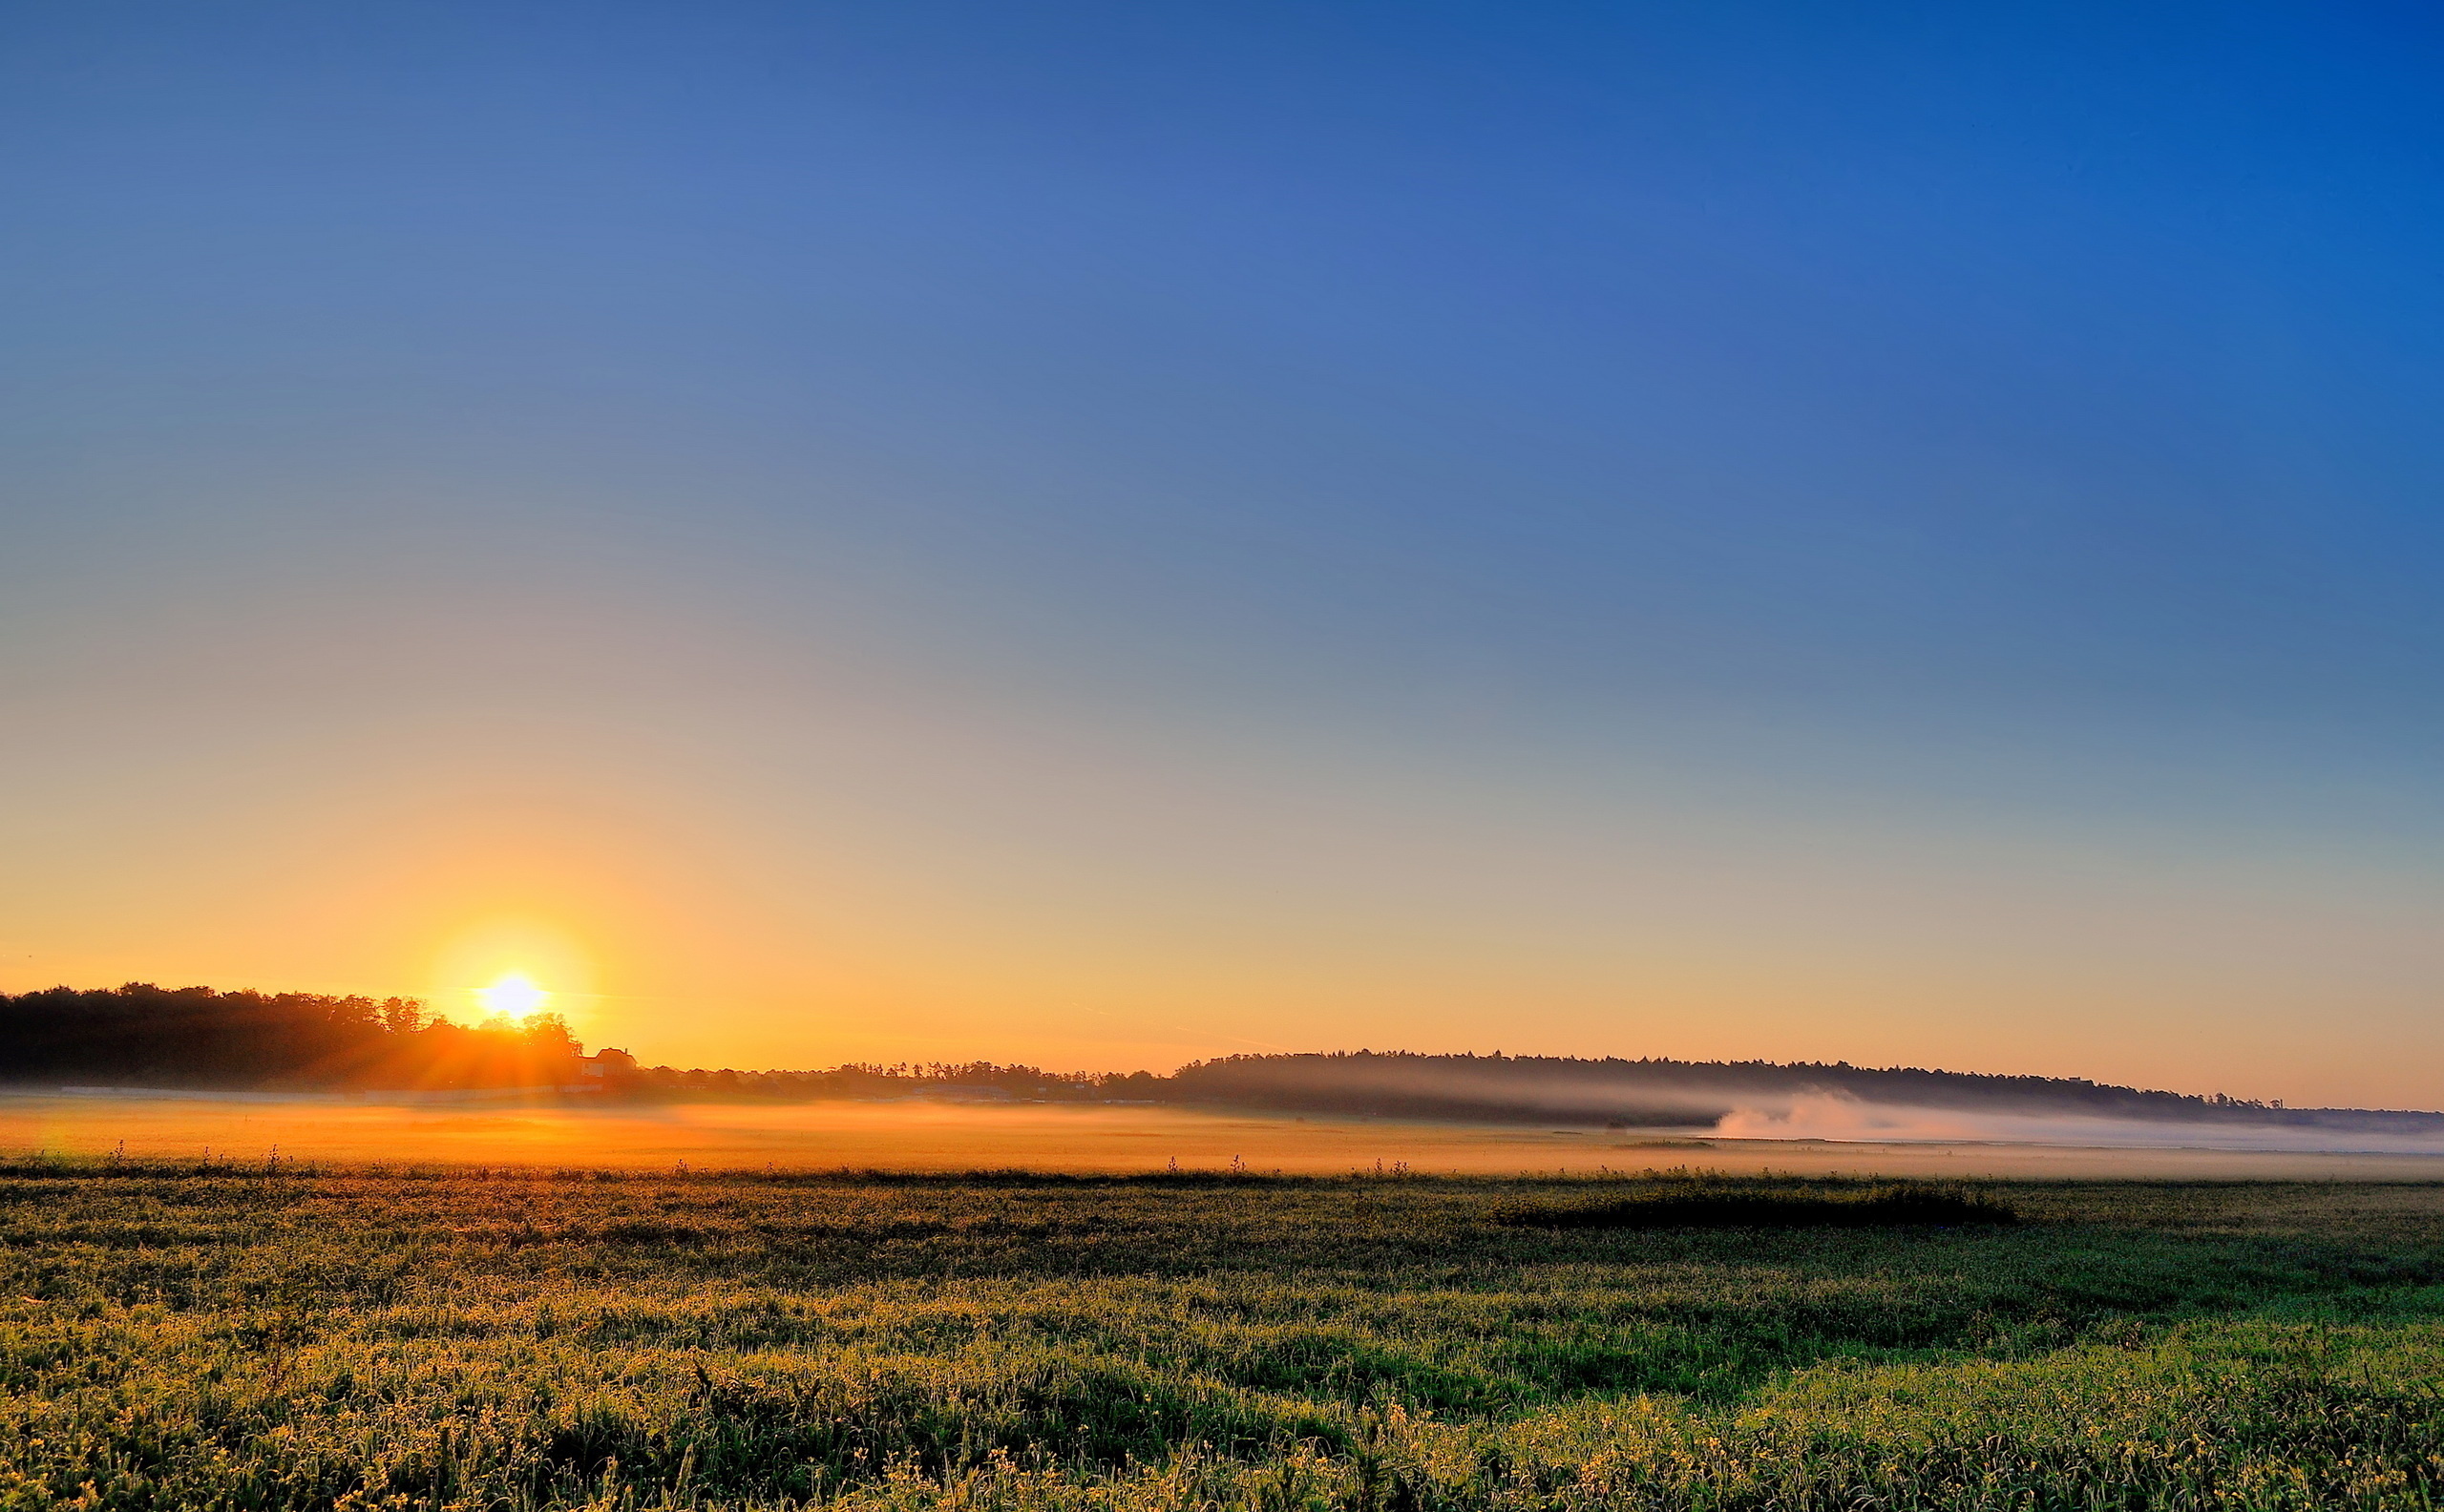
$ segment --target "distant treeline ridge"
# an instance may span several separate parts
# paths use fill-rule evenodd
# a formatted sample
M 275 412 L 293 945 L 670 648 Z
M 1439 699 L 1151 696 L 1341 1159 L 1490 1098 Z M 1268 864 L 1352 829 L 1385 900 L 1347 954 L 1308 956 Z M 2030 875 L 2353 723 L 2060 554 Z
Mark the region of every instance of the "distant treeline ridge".
M 1708 1125 L 1736 1110 L 1827 1094 L 1893 1106 L 2444 1133 L 2444 1113 L 2285 1107 L 2280 1103 L 2155 1091 L 2067 1079 L 1829 1064 L 1377 1053 L 1241 1055 L 1189 1064 L 1172 1073 L 1068 1073 L 982 1061 L 843 1065 L 824 1071 L 746 1071 L 643 1066 L 616 1049 L 588 1056 L 557 1015 L 459 1026 L 415 999 L 129 985 L 112 989 L 57 988 L 0 998 L 0 1081 L 20 1086 L 98 1085 L 244 1090 L 454 1090 L 536 1088 L 634 1101 L 805 1101 L 910 1097 L 1217 1104 L 1292 1112 L 1654 1127 Z

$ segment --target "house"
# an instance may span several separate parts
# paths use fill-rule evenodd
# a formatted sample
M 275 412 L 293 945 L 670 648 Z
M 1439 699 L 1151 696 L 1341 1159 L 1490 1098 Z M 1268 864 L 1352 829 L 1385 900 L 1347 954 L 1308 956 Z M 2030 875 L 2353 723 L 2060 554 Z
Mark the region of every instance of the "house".
M 634 1056 L 622 1049 L 606 1047 L 592 1055 L 578 1058 L 579 1082 L 565 1090 L 600 1093 L 605 1091 L 614 1076 L 635 1072 L 639 1063 Z

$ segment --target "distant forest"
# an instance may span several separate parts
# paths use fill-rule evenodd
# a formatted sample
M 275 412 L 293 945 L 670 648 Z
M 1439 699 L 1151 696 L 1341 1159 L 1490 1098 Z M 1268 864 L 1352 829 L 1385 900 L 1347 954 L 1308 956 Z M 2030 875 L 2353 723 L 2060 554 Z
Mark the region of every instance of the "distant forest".
M 1810 1094 L 1831 1094 L 1885 1105 L 2004 1113 L 2335 1127 L 2412 1133 L 2444 1133 L 2444 1113 L 2286 1107 L 2275 1102 L 2146 1090 L 2072 1079 L 1826 1064 L 1359 1052 L 1247 1055 L 1190 1064 L 1166 1082 L 1166 1096 L 1172 1100 L 1276 1109 L 1502 1122 L 1599 1123 L 1654 1127 L 1708 1124 L 1743 1106 L 1769 1105 Z
M 1244 1055 L 1193 1063 L 1172 1073 L 1064 1073 L 992 1062 L 848 1064 L 822 1071 L 749 1071 L 642 1065 L 617 1049 L 589 1056 L 557 1015 L 457 1025 L 415 999 L 128 985 L 113 989 L 53 989 L 0 998 L 0 1082 L 25 1088 L 89 1086 L 267 1091 L 550 1091 L 608 1100 L 763 1102 L 916 1098 L 1205 1104 L 1303 1113 L 1647 1127 L 1708 1126 L 1734 1110 L 1825 1093 L 1887 1105 L 2020 1113 L 2444 1133 L 2444 1113 L 2317 1108 L 2130 1088 L 2087 1081 L 1828 1064 L 1376 1053 Z
M 86 1083 L 169 1088 L 289 1089 L 411 1088 L 444 1089 L 552 1085 L 578 1080 L 580 1047 L 558 1018 L 542 1015 L 524 1024 L 456 1025 L 413 998 L 230 992 L 133 983 L 113 990 L 53 989 L 0 998 L 0 1078 L 15 1083 Z
M 0 997 L 0 1082 L 17 1086 L 90 1086 L 264 1091 L 451 1091 L 544 1089 L 642 1100 L 801 1101 L 950 1094 L 1075 1101 L 1156 1098 L 1160 1080 L 1146 1073 L 1085 1075 L 994 1064 L 845 1065 L 826 1071 L 737 1071 L 643 1066 L 616 1049 L 589 1058 L 560 1017 L 546 1013 L 461 1026 L 414 998 L 178 988 L 131 983 L 116 989 L 53 989 Z

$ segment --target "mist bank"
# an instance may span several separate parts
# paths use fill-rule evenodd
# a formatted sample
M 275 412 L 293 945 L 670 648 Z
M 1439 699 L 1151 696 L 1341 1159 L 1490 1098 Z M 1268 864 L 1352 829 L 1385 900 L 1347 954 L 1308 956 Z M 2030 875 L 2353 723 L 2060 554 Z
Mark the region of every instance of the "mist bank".
M 598 1168 L 768 1171 L 1013 1171 L 1398 1177 L 1432 1173 L 1573 1175 L 1607 1180 L 1653 1168 L 1694 1166 L 1716 1172 L 1929 1178 L 2229 1180 L 2434 1182 L 2444 1170 L 2436 1149 L 2392 1152 L 2236 1148 L 2207 1140 L 2140 1144 L 1814 1139 L 1656 1138 L 1540 1126 L 1314 1116 L 1109 1102 L 956 1103 L 928 1100 L 709 1101 L 660 1102 L 503 1097 L 457 1100 L 396 1094 L 157 1094 L 106 1098 L 24 1092 L 0 1096 L 0 1159 L 175 1160 L 198 1168 L 297 1170 L 296 1162 L 564 1170 Z
M 1172 1104 L 1299 1115 L 1710 1132 L 1738 1139 L 1961 1140 L 2282 1149 L 2422 1149 L 2444 1139 L 2444 1112 L 2319 1108 L 2117 1086 L 2093 1081 L 1831 1064 L 1418 1054 L 1401 1052 L 1243 1055 L 1191 1063 L 1173 1072 L 1068 1073 L 985 1061 L 845 1065 L 813 1071 L 645 1067 L 614 1048 L 590 1055 L 553 1016 L 465 1026 L 435 1016 L 414 1000 L 131 985 L 0 996 L 0 1081 L 24 1088 L 141 1087 L 258 1092 L 525 1090 L 584 1101 L 637 1103 L 894 1102 Z
M 2116 1118 L 2026 1110 L 1935 1108 L 1869 1103 L 1835 1093 L 1796 1098 L 1779 1109 L 1741 1108 L 1719 1119 L 1710 1132 L 1720 1141 L 1802 1142 L 1827 1145 L 2012 1145 L 2068 1147 L 2096 1151 L 2219 1151 L 2231 1153 L 2444 1156 L 2444 1128 L 2412 1129 L 2337 1118 L 2314 1124 L 2266 1124 L 2201 1119 Z
M 2287 1107 L 2283 1103 L 2148 1090 L 2072 1079 L 1827 1064 L 1358 1052 L 1237 1056 L 1186 1066 L 1168 1080 L 1167 1094 L 1179 1100 L 1279 1110 L 1487 1122 L 1591 1124 L 1627 1128 L 1706 1128 L 1756 1137 L 1846 1137 L 1801 1129 L 1805 1125 L 1863 1122 L 1865 1109 L 1887 1109 L 1894 1127 L 1973 1114 L 1987 1120 L 2063 1121 L 2444 1137 L 2444 1112 Z

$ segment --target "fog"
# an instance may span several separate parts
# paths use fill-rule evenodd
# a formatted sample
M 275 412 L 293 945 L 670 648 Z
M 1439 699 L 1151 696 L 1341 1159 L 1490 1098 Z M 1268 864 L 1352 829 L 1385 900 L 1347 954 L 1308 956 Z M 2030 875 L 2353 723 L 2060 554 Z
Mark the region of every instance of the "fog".
M 2444 1174 L 2436 1144 L 2283 1129 L 2128 1125 L 2098 1120 L 2001 1118 L 1942 1110 L 1875 1107 L 1831 1097 L 1735 1113 L 1713 1127 L 1668 1133 L 1108 1105 L 865 1103 L 570 1106 L 553 1102 L 434 1103 L 368 1098 L 77 1097 L 0 1094 L 0 1154 L 195 1161 L 247 1167 L 298 1163 L 622 1168 L 1157 1171 L 1617 1174 L 1670 1167 L 1911 1176 L 2434 1179 Z
M 1814 1140 L 1886 1144 L 1972 1143 L 2101 1148 L 2444 1155 L 2444 1137 L 2358 1129 L 2200 1121 L 2140 1120 L 1879 1104 L 1832 1093 L 1784 1099 L 1780 1104 L 1739 1108 L 1717 1121 L 1712 1131 L 1719 1137 L 1743 1140 Z
M 2430 1112 L 2281 1108 L 2063 1080 L 1978 1076 L 1908 1068 L 1361 1054 L 1243 1059 L 1185 1069 L 1177 1078 L 1177 1093 L 1211 1103 L 1485 1124 L 1540 1122 L 1656 1133 L 1674 1129 L 1737 1140 L 1901 1144 L 1963 1143 L 2103 1148 L 2444 1154 L 2444 1116 Z

